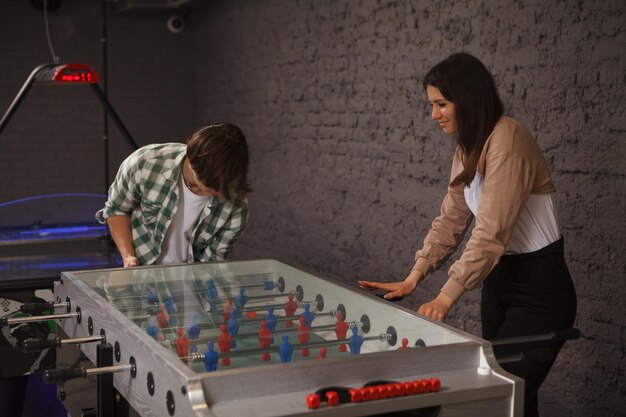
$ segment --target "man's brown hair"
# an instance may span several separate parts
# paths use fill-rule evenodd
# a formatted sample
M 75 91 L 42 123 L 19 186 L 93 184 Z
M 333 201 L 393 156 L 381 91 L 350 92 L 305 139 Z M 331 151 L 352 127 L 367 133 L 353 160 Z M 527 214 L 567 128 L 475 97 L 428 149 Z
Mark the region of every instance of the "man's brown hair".
M 249 157 L 246 139 L 242 131 L 233 124 L 224 123 L 206 126 L 193 133 L 187 141 L 187 149 L 186 154 L 195 173 L 204 186 L 211 188 L 221 193 L 227 198 L 244 198 L 248 192 L 252 191 L 247 179 Z

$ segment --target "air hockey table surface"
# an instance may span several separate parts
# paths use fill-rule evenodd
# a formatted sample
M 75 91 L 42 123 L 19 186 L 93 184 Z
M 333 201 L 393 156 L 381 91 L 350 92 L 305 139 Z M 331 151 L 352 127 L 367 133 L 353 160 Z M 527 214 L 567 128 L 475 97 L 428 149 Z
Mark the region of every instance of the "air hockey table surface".
M 107 226 L 96 223 L 94 213 L 105 204 L 106 195 L 94 194 L 49 194 L 0 203 L 0 288 L 37 287 L 52 287 L 52 281 L 59 279 L 62 271 L 71 270 L 100 269 L 121 266 L 121 261 L 108 234 Z
M 79 312 L 79 319 L 65 318 L 57 323 L 70 339 L 104 334 L 107 343 L 115 347 L 115 365 L 132 364 L 135 371 L 114 373 L 113 386 L 140 416 L 200 416 L 204 417 L 239 416 L 361 416 L 413 410 L 415 415 L 462 416 L 522 416 L 523 381 L 503 371 L 498 365 L 488 342 L 400 307 L 331 278 L 272 259 L 261 260 L 64 272 L 61 280 L 54 285 L 55 301 L 68 303 L 68 311 Z M 323 402 L 319 408 L 309 409 L 306 400 L 308 395 L 327 387 L 360 388 L 375 381 L 406 382 L 436 378 L 442 383 L 440 391 L 361 402 L 349 402 L 331 406 Z M 97 345 L 85 343 L 79 347 L 93 364 L 97 364 Z M 260 336 L 261 329 L 267 329 L 270 322 L 273 329 L 271 343 Z M 224 344 L 224 333 L 230 333 L 233 318 L 237 318 L 230 344 Z M 337 325 L 344 321 L 345 339 L 338 340 Z M 281 348 L 286 343 L 294 350 L 289 358 Z M 300 329 L 310 319 L 308 338 Z M 287 307 L 288 302 L 297 303 L 295 311 Z M 217 363 L 207 359 L 217 355 Z

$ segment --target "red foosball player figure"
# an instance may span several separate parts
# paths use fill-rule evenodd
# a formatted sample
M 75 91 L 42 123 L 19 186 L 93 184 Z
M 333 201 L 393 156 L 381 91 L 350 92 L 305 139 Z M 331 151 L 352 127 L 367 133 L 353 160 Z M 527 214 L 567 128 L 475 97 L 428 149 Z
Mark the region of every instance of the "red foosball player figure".
M 299 319 L 300 325 L 297 332 L 299 341 L 301 344 L 305 344 L 309 342 L 310 336 L 310 331 L 311 331 L 310 327 L 306 325 L 305 317 L 301 316 Z M 304 357 L 308 357 L 310 353 L 308 348 L 302 348 L 301 355 Z
M 396 350 L 404 350 L 409 349 L 408 345 L 408 341 L 409 342 L 407 338 L 403 338 L 401 342 L 402 345 Z
M 335 331 L 337 340 L 341 340 L 346 339 L 347 332 L 349 328 L 349 324 L 344 321 L 343 315 L 341 312 L 337 312 L 337 322 L 335 326 Z M 345 344 L 340 344 L 338 347 L 339 352 L 346 352 L 347 348 Z
M 220 333 L 218 337 L 218 344 L 221 353 L 225 353 L 230 351 L 231 345 L 231 337 L 228 333 L 226 324 L 222 324 L 220 327 Z M 223 356 L 222 361 L 222 366 L 230 366 L 230 358 L 226 356 Z
M 316 357 L 316 359 L 325 359 L 327 354 L 327 351 L 326 347 L 321 347 L 319 353 L 320 353 L 319 356 Z
M 294 296 L 293 293 L 289 293 L 288 296 L 288 300 L 285 304 L 284 308 L 285 312 L 285 316 L 289 317 L 294 315 L 298 307 L 298 303 L 297 302 L 293 300 Z M 289 320 L 285 323 L 285 327 L 289 328 L 293 327 L 293 321 Z
M 258 334 L 258 339 L 261 347 L 264 348 L 270 347 L 272 343 L 272 333 L 267 327 L 266 321 L 263 320 L 260 322 L 261 328 Z M 267 353 L 263 353 L 262 358 L 263 361 L 271 361 L 271 356 L 269 352 L 265 352 Z
M 175 343 L 177 352 L 179 357 L 184 357 L 188 356 L 189 348 L 189 342 L 188 338 L 184 335 L 183 330 L 183 328 L 179 328 L 178 333 L 179 337 L 177 339 Z
M 224 307 L 224 323 L 227 323 L 231 316 L 232 306 L 232 299 L 227 299 L 226 303 Z

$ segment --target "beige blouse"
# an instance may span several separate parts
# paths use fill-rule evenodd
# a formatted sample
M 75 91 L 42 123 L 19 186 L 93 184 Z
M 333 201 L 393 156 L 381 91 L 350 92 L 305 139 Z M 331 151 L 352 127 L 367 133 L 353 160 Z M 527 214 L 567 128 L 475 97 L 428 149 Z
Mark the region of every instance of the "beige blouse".
M 530 194 L 547 194 L 555 191 L 546 162 L 541 151 L 529 131 L 517 121 L 504 115 L 498 122 L 486 142 L 478 162 L 477 170 L 484 178 L 482 193 L 476 216 L 476 223 L 461 257 L 450 267 L 448 280 L 440 290 L 455 300 L 459 299 L 465 290 L 476 288 L 488 275 L 505 252 L 518 217 Z M 466 203 L 464 195 L 464 184 L 450 186 L 441 206 L 440 214 L 434 221 L 421 249 L 416 252 L 414 268 L 426 275 L 431 271 L 438 269 L 457 249 L 474 217 Z M 457 147 L 452 164 L 451 180 L 462 171 L 461 150 Z

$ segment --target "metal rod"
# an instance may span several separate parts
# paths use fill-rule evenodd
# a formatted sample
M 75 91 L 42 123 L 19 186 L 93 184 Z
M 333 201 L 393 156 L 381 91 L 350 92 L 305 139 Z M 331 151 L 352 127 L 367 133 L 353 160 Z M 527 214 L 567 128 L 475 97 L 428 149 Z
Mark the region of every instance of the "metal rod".
M 105 336 L 100 335 L 98 336 L 92 336 L 79 338 L 63 339 L 59 341 L 59 344 L 62 345 L 80 344 L 87 343 L 104 341 L 105 340 Z
M 243 313 L 247 312 L 251 312 L 267 310 L 270 307 L 277 309 L 285 309 L 285 303 L 281 303 L 279 304 L 264 304 L 260 305 L 243 307 L 240 311 Z M 303 308 L 306 304 L 310 305 L 317 302 L 314 300 L 309 300 L 305 301 L 297 302 L 299 308 Z M 213 312 L 209 312 L 212 314 L 223 314 L 224 309 L 217 309 Z M 232 306 L 232 309 L 236 309 L 236 306 Z M 265 298 L 275 298 L 273 297 L 262 297 Z M 254 301 L 255 300 L 250 300 L 247 302 Z
M 103 69 L 102 73 L 103 93 L 104 97 L 108 97 L 108 35 L 107 24 L 108 12 L 106 2 L 102 2 L 102 36 L 101 40 L 102 46 L 102 60 Z M 103 142 L 104 168 L 104 187 L 105 194 L 108 194 L 109 180 L 109 141 L 108 110 L 106 106 L 104 106 L 103 113 L 103 134 L 102 138 Z
M 226 357 L 233 357 L 246 356 L 265 353 L 278 352 L 280 351 L 280 346 L 271 346 L 266 348 L 256 348 L 234 351 L 223 352 L 218 354 L 219 358 Z M 300 344 L 292 344 L 293 350 L 308 348 L 324 347 L 331 346 L 336 346 L 350 343 L 350 338 L 345 339 L 315 342 Z M 364 337 L 362 342 L 373 340 L 386 341 L 390 339 L 391 335 L 387 333 L 382 333 L 377 336 Z M 196 354 L 184 357 L 180 357 L 181 360 L 186 361 L 196 361 L 204 359 L 204 354 Z
M 139 148 L 137 144 L 134 140 L 129 132 L 101 89 L 98 84 L 89 84 L 94 92 L 98 98 L 108 111 L 109 115 L 116 125 L 126 140 L 129 145 L 135 150 Z
M 265 287 L 268 283 L 272 283 L 272 289 L 276 287 L 276 283 L 272 281 L 264 281 L 266 282 L 255 284 L 243 284 L 219 285 L 219 288 L 216 284 L 216 288 L 223 290 L 230 290 L 234 288 L 238 289 L 241 288 L 248 289 L 246 288 Z M 236 277 L 240 277 L 255 276 L 260 274 L 247 274 L 245 275 L 239 275 Z M 210 278 L 204 278 L 208 280 Z M 270 289 L 265 290 L 269 291 Z
M 259 323 L 263 320 L 267 320 L 265 316 L 264 317 L 248 318 L 241 317 L 240 322 L 244 325 Z M 224 322 L 222 323 L 197 323 L 200 329 L 217 329 L 223 324 L 228 324 Z M 291 316 L 275 316 L 277 322 L 294 321 L 299 320 L 300 315 L 295 315 Z M 326 313 L 315 313 L 315 318 L 324 317 L 326 316 L 335 317 L 338 311 L 336 310 L 331 310 Z M 177 331 L 181 327 L 186 327 L 181 325 L 182 326 L 160 328 L 161 331 L 168 332 Z M 137 317 L 129 318 L 134 321 L 145 320 L 153 316 L 141 315 Z M 174 317 L 182 315 L 182 313 L 177 315 L 170 315 L 170 317 Z M 216 312 L 211 314 L 217 314 Z
M 266 283 L 272 281 L 265 281 L 264 283 L 256 284 L 247 284 L 224 286 L 220 285 L 218 289 L 223 290 L 235 288 L 243 288 L 264 287 Z M 131 299 L 135 298 L 140 299 L 147 298 L 150 293 L 139 293 L 141 294 L 122 296 L 115 296 L 107 297 L 108 300 Z M 170 292 L 170 295 L 174 296 L 175 295 L 198 294 L 199 293 L 204 295 L 208 288 L 204 288 L 191 291 L 180 291 Z M 255 276 L 259 274 L 248 274 L 246 275 L 240 275 L 237 277 Z M 276 284 L 272 282 L 274 288 Z
M 62 383 L 68 380 L 76 378 L 85 378 L 91 375 L 96 375 L 98 380 L 98 387 L 97 400 L 98 404 L 101 409 L 106 409 L 108 403 L 113 403 L 113 379 L 111 374 L 121 372 L 128 371 L 135 372 L 136 368 L 136 364 L 120 365 L 101 365 L 102 361 L 112 363 L 113 351 L 109 344 L 106 348 L 105 356 L 107 360 L 103 361 L 104 358 L 99 357 L 97 367 L 91 368 L 84 368 L 51 369 L 43 371 L 43 378 L 46 383 Z M 103 378 L 108 378 L 110 381 L 103 381 Z M 102 414 L 107 417 L 114 414 Z M 103 345 L 98 345 L 99 349 Z M 103 355 L 99 352 L 98 355 Z
M 270 307 L 274 308 L 275 309 L 284 309 L 285 307 L 285 303 L 280 303 L 282 304 L 269 304 L 246 307 L 245 307 L 241 310 L 242 312 L 255 311 L 260 311 L 265 310 Z M 314 300 L 308 300 L 306 301 L 296 302 L 298 306 L 298 308 L 303 308 L 306 304 L 310 305 L 317 302 Z
M 116 373 L 120 372 L 129 371 L 133 369 L 134 365 L 129 364 L 125 365 L 119 365 L 105 366 L 93 368 L 89 368 L 85 369 L 86 376 L 103 374 L 110 373 Z
M 57 64 L 51 63 L 43 64 L 36 67 L 31 73 L 7 110 L 0 121 L 0 135 L 30 89 L 35 82 L 35 79 L 37 75 L 41 70 L 47 68 L 51 68 Z
M 271 294 L 267 294 L 255 296 L 249 296 L 248 299 L 251 300 L 256 300 L 272 298 L 286 297 L 290 294 L 294 294 L 292 295 L 296 296 L 298 295 L 298 293 L 295 289 L 294 291 L 284 292 L 286 293 Z
M 231 336 L 231 340 L 238 341 L 250 337 L 254 337 L 258 336 L 258 331 L 256 332 L 246 332 L 238 333 L 237 336 Z M 328 325 L 323 325 L 311 327 L 309 329 L 311 333 L 328 330 L 333 330 L 337 326 L 334 324 L 330 324 Z M 214 337 L 204 337 L 200 338 L 194 339 L 189 339 L 189 344 L 195 344 L 204 343 L 210 341 L 216 342 L 218 340 Z M 280 334 L 295 332 L 299 329 L 295 326 L 291 328 L 286 328 L 273 333 L 282 333 Z M 172 345 L 175 345 L 176 340 L 172 340 Z
M 43 321 L 60 319 L 67 318 L 77 317 L 81 314 L 75 311 L 74 313 L 52 314 L 51 315 L 39 316 L 26 317 L 10 318 L 6 319 L 6 323 L 9 325 L 23 323 Z
M 300 315 L 295 315 L 293 316 L 276 316 L 277 323 L 278 322 L 293 320 L 299 320 Z M 332 310 L 326 313 L 315 313 L 315 318 L 329 316 L 334 318 L 337 312 L 338 311 Z M 247 323 L 259 323 L 263 320 L 266 320 L 266 317 L 257 317 L 245 320 L 241 320 Z

